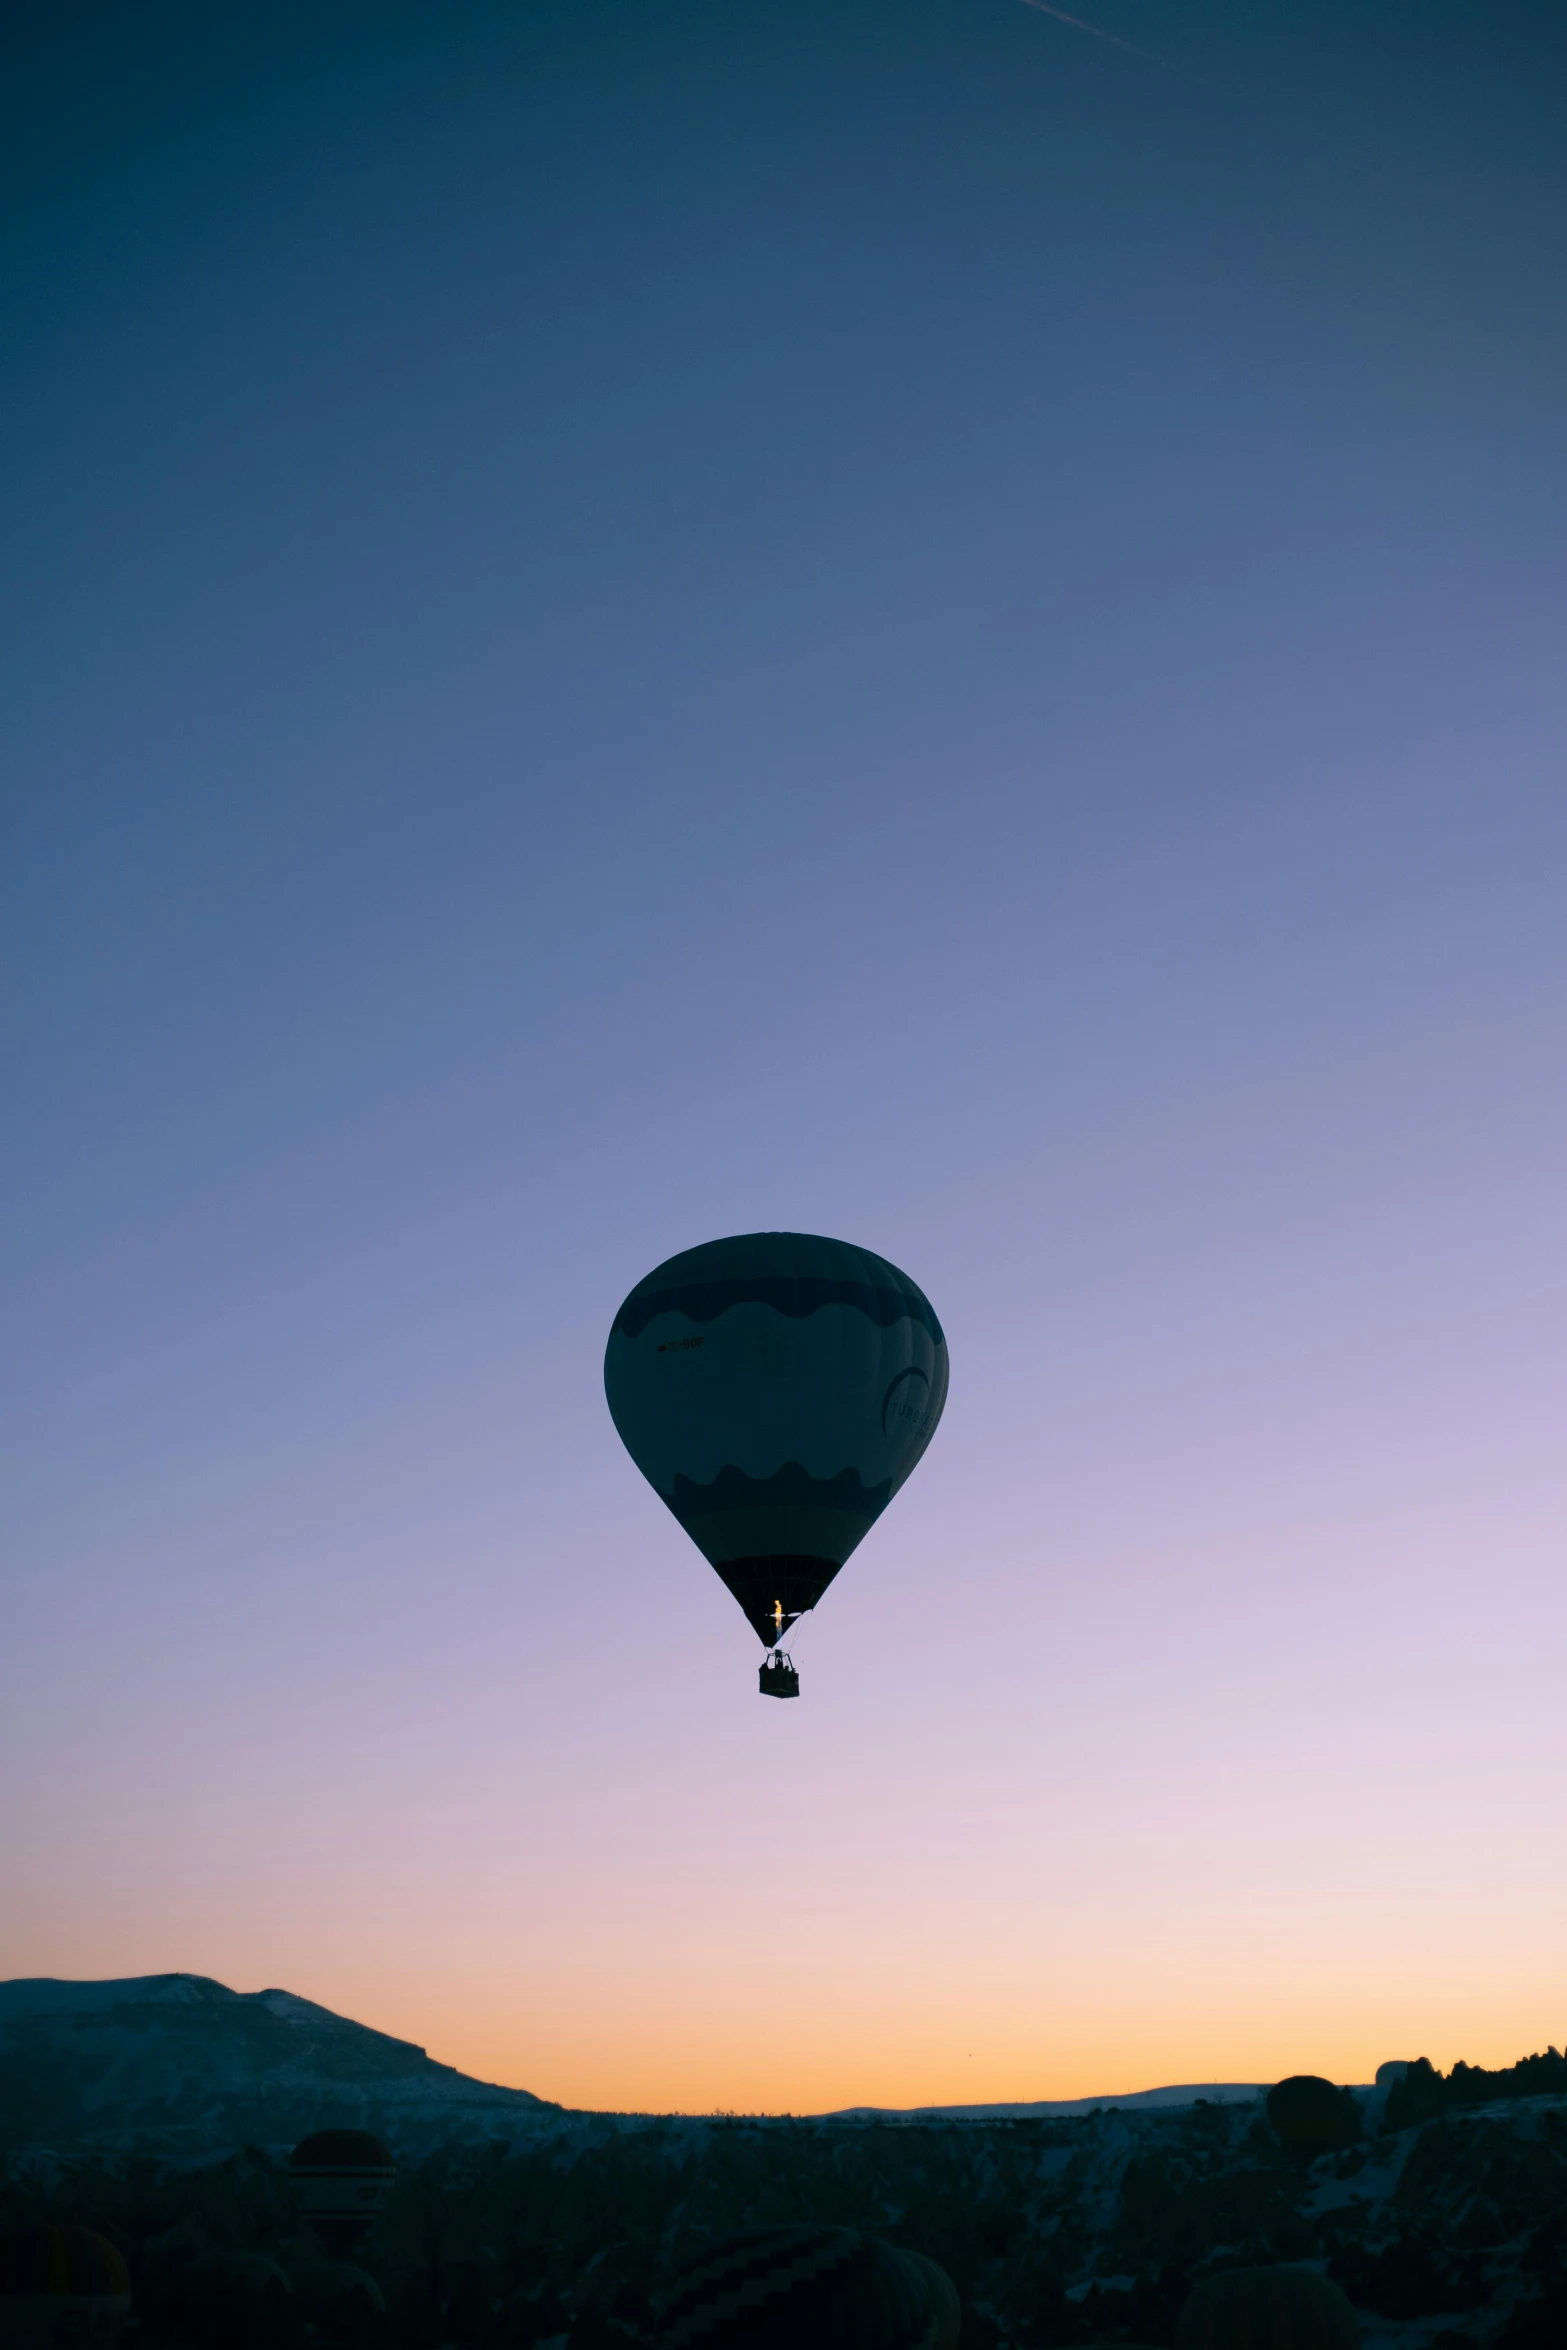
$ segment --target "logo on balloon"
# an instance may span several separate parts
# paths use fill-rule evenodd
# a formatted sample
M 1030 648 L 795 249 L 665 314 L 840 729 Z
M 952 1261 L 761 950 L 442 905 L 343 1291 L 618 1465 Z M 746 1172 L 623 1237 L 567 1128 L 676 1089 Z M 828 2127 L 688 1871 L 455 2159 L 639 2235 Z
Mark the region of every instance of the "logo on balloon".
M 901 1435 L 907 1438 L 924 1432 L 930 1423 L 930 1381 L 927 1373 L 915 1366 L 909 1366 L 895 1376 L 885 1392 L 881 1409 L 881 1427 L 884 1435 Z M 916 1381 L 922 1383 L 918 1388 L 908 1383 Z

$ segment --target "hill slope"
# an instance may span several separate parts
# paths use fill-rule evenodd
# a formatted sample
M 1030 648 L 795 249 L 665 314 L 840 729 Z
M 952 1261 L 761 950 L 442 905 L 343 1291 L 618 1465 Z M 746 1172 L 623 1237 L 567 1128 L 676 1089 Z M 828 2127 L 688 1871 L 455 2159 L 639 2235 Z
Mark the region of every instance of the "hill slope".
M 385 2323 L 359 2335 L 365 2350 L 436 2341 L 520 2345 L 570 2334 L 569 2350 L 631 2350 L 654 2343 L 656 2301 L 679 2262 L 735 2227 L 814 2218 L 867 2227 L 943 2262 L 966 2304 L 964 2350 L 1106 2350 L 1106 2345 L 1168 2345 L 1191 2285 L 1215 2268 L 1279 2261 L 1325 2266 L 1359 2309 L 1365 2350 L 1564 2350 L 1567 2326 L 1567 2096 L 1539 2095 L 1457 2108 L 1309 2161 L 1286 2154 L 1257 2102 L 1132 2108 L 1026 2121 L 912 2122 L 632 2120 L 570 2115 L 500 2143 L 454 2144 L 402 2162 L 391 2198 L 356 2260 L 375 2277 L 389 2304 Z M 298 2344 L 291 2329 L 263 2337 L 235 2322 L 201 2336 L 170 2322 L 181 2262 L 240 2246 L 277 2262 L 305 2288 L 311 2254 L 286 2166 L 275 2154 L 239 2151 L 225 2161 L 156 2166 L 110 2156 L 0 2159 L 0 2225 L 50 2216 L 84 2221 L 116 2237 L 136 2278 L 144 2350 L 189 2350 L 192 2341 Z
M 252 2144 L 283 2144 L 325 2125 L 377 2128 L 406 2148 L 525 2131 L 559 2112 L 527 2092 L 483 2084 L 428 2058 L 422 2048 L 367 2028 L 282 1989 L 243 1994 L 197 1974 L 174 1974 L 96 1982 L 25 1979 L 0 1983 L 0 2146 L 113 2147 L 137 2143 L 168 2155 Z

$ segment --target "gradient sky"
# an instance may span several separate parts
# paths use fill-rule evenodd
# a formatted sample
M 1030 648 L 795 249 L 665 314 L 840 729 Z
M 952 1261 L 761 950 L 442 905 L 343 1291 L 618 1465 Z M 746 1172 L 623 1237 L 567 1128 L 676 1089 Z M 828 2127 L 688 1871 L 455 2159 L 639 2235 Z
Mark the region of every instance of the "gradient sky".
M 581 2105 L 706 2109 L 1044 2097 L 1309 2069 L 1360 2079 L 1391 2055 L 1501 2063 L 1567 2034 L 1567 1440 L 1567 18 L 1553 7 L 1082 0 L 1117 47 L 1014 0 L 585 0 L 415 8 L 236 4 L 10 12 L 0 145 L 4 1192 L 0 1975 L 194 1971 L 314 1997 L 473 2071 Z M 952 1401 L 927 1460 L 795 1643 L 803 1701 L 763 1704 L 745 1620 L 621 1453 L 600 1386 L 612 1311 L 654 1262 L 707 1236 L 779 1225 L 846 1236 L 908 1269 L 948 1327 Z

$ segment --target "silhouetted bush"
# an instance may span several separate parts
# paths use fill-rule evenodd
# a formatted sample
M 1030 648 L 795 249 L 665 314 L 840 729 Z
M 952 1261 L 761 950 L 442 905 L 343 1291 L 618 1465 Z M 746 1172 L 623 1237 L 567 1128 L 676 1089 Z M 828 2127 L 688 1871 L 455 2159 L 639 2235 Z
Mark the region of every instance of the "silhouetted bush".
M 1459 2061 L 1445 2078 L 1424 2057 L 1411 2063 L 1403 2080 L 1392 2085 L 1383 2114 L 1383 2130 L 1391 2132 L 1421 2124 L 1443 2112 L 1525 2097 L 1567 2094 L 1567 2059 L 1552 2047 L 1542 2054 L 1534 2054 L 1507 2068 L 1491 2071 Z
M 1352 2093 L 1317 2075 L 1295 2075 L 1280 2082 L 1267 2094 L 1266 2107 L 1268 2119 L 1285 2150 L 1311 2160 L 1322 2153 L 1343 2150 L 1361 2138 L 1363 2127 L 1361 2112 Z

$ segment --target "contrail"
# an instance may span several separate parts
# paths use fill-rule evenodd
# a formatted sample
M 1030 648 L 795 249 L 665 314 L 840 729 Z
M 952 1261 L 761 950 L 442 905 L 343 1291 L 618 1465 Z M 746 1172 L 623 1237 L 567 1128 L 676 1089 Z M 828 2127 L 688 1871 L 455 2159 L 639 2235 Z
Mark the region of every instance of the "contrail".
M 1050 4 L 1050 0 L 1023 0 L 1025 4 L 1069 26 L 1166 70 L 1181 72 L 1181 68 L 1171 66 L 1168 61 L 1113 33 L 1093 25 L 1063 9 Z

